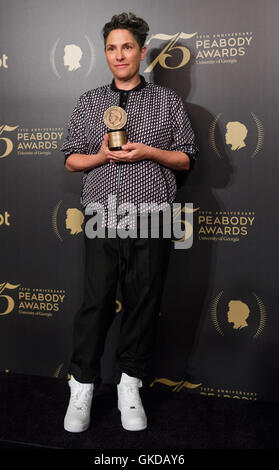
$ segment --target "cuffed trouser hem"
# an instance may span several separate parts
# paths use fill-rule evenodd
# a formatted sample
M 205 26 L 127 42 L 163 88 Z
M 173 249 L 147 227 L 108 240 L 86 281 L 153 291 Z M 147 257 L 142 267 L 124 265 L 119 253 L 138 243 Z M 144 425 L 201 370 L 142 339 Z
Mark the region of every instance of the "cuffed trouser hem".
M 83 383 L 93 383 L 95 387 L 99 386 L 102 381 L 100 376 L 87 376 L 77 367 L 71 365 L 69 369 L 69 374 L 73 376 L 78 382 Z M 129 367 L 123 367 L 115 371 L 112 378 L 112 384 L 117 385 L 120 383 L 122 374 L 123 372 L 132 377 L 135 377 L 142 380 L 146 378 L 147 374 L 143 374 L 142 372 L 137 369 L 133 369 Z
M 70 374 L 79 382 L 84 384 L 87 383 L 93 383 L 95 388 L 101 384 L 101 379 L 100 375 L 94 376 L 85 375 L 81 370 L 80 368 L 75 366 L 76 365 L 71 364 L 69 368 L 69 374 Z
M 136 369 L 135 370 L 128 367 L 128 368 L 123 367 L 122 369 L 115 372 L 112 379 L 112 383 L 116 385 L 117 385 L 120 383 L 122 374 L 123 372 L 130 376 L 130 377 L 134 377 L 142 380 L 143 382 L 146 377 L 146 374 L 143 374 Z

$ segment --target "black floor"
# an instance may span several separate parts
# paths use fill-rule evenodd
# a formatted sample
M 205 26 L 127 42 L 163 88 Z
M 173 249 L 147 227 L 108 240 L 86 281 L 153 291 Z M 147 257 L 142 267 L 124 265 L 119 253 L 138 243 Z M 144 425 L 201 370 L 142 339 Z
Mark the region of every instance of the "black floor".
M 89 430 L 83 433 L 73 434 L 63 430 L 63 420 L 69 397 L 69 388 L 65 379 L 61 379 L 3 373 L 0 377 L 0 449 L 9 449 L 124 449 L 186 449 L 279 449 L 279 404 L 215 398 L 205 398 L 182 390 L 178 393 L 165 389 L 160 383 L 151 388 L 147 386 L 140 390 L 149 423 L 147 430 L 136 432 L 125 431 L 121 426 L 120 414 L 116 407 L 117 399 L 115 386 L 103 385 L 94 394 L 92 409 L 92 422 Z

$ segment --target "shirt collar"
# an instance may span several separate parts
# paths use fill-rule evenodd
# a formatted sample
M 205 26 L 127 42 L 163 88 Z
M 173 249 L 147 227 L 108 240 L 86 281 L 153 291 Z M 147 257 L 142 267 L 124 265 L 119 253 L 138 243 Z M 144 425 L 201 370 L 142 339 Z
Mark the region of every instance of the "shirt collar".
M 110 86 L 111 90 L 116 91 L 114 92 L 128 91 L 126 92 L 134 91 L 138 91 L 145 87 L 146 86 L 146 82 L 145 78 L 141 75 L 140 76 L 141 82 L 135 87 L 133 89 L 129 90 L 122 90 L 116 87 L 114 79 L 112 81 Z

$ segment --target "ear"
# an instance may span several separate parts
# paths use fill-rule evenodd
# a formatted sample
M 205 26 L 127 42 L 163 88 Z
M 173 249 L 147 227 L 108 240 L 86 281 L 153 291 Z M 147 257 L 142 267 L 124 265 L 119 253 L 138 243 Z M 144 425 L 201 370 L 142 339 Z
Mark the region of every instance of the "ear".
M 145 60 L 146 53 L 147 49 L 146 46 L 143 46 L 141 49 L 141 59 L 140 59 L 141 61 Z

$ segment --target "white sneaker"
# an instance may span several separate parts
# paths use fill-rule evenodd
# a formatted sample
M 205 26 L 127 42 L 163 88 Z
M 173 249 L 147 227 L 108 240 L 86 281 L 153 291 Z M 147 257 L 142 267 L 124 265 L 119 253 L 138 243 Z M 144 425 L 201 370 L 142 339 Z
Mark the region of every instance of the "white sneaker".
M 122 374 L 120 383 L 117 385 L 118 399 L 118 408 L 121 413 L 121 420 L 123 428 L 130 431 L 136 431 L 145 429 L 147 426 L 147 419 L 142 403 L 139 392 L 139 388 L 142 387 L 142 380 L 134 377 L 132 377 L 123 372 Z
M 90 383 L 84 384 L 79 382 L 72 376 L 68 383 L 70 387 L 71 391 L 71 395 L 67 411 L 64 420 L 64 430 L 71 432 L 81 432 L 87 430 L 89 426 L 90 422 L 90 415 L 93 393 L 94 388 L 94 384 Z

